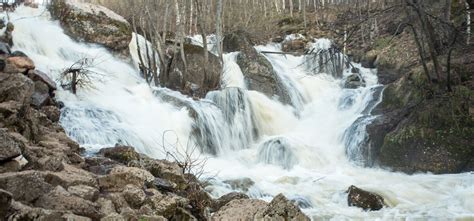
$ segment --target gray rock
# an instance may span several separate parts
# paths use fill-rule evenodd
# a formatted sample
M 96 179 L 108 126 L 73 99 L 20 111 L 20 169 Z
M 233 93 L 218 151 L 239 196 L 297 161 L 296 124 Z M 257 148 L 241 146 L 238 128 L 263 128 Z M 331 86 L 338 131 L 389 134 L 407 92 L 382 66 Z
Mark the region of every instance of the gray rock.
M 268 204 L 264 201 L 255 199 L 235 199 L 223 206 L 220 210 L 213 214 L 211 220 L 255 220 L 255 215 L 259 212 L 264 211 Z
M 2 218 L 6 217 L 7 214 L 10 208 L 10 207 L 12 200 L 12 194 L 4 190 L 0 189 L 0 218 Z
M 35 202 L 35 206 L 47 209 L 56 210 L 67 210 L 79 215 L 90 217 L 95 219 L 99 219 L 102 215 L 99 210 L 98 205 L 89 201 L 73 195 L 65 190 L 62 186 L 57 186 L 54 190 L 42 196 Z
M 10 50 L 10 46 L 7 44 L 3 42 L 0 42 L 0 55 L 8 55 L 12 52 Z
M 366 84 L 363 78 L 358 74 L 353 74 L 349 76 L 346 79 L 344 86 L 345 88 L 354 89 L 361 87 L 365 87 Z
M 142 190 L 144 189 L 133 185 L 126 185 L 122 194 L 127 203 L 134 208 L 140 208 L 140 207 L 144 202 L 146 198 L 145 192 Z
M 279 220 L 284 221 L 288 220 L 303 221 L 309 221 L 310 219 L 294 204 L 283 195 L 279 194 L 267 205 L 266 209 L 256 214 L 256 219 L 271 220 Z
M 28 77 L 34 81 L 41 81 L 46 84 L 49 88 L 51 90 L 56 90 L 57 88 L 56 84 L 52 79 L 48 77 L 48 75 L 38 70 L 30 70 L 28 73 Z
M 0 102 L 11 101 L 9 100 L 17 101 L 22 104 L 29 104 L 31 96 L 32 96 L 34 88 L 34 83 L 28 78 L 22 74 L 10 74 L 0 73 Z
M 81 198 L 91 201 L 96 201 L 99 195 L 99 191 L 97 188 L 89 186 L 83 185 L 74 185 L 76 186 L 72 186 L 68 187 L 67 191 L 72 194 Z
M 132 38 L 132 32 L 130 24 L 121 16 L 102 6 L 70 0 L 54 0 L 49 7 L 49 11 L 54 19 L 58 19 L 65 32 L 75 40 L 101 44 L 110 49 L 124 55 L 129 55 L 129 44 Z
M 353 206 L 361 208 L 367 211 L 378 210 L 382 209 L 385 205 L 384 200 L 380 195 L 363 190 L 355 186 L 350 186 L 348 190 L 347 189 L 348 195 L 348 204 L 349 206 Z
M 45 181 L 45 174 L 41 172 L 33 171 L 22 171 L 24 172 L 8 173 L 0 174 L 0 188 L 5 190 L 11 193 L 16 201 L 27 202 L 32 202 L 42 196 L 46 194 L 53 189 L 53 186 Z
M 22 144 L 18 142 L 13 138 L 9 135 L 6 129 L 0 129 L 0 163 L 8 161 L 12 159 L 21 155 L 21 148 Z
M 249 199 L 249 197 L 245 194 L 237 192 L 232 192 L 230 193 L 229 193 L 220 197 L 216 200 L 215 201 L 212 209 L 215 211 L 217 211 L 222 207 L 233 200 L 238 199 Z

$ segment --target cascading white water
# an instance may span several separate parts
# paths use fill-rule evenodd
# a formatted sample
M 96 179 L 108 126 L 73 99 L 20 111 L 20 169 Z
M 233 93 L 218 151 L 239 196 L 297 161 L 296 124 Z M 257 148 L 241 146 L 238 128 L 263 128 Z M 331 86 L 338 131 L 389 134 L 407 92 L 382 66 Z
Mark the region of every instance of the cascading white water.
M 217 144 L 216 156 L 210 156 L 206 169 L 209 174 L 218 174 L 209 190 L 215 197 L 233 191 L 224 181 L 229 179 L 250 178 L 256 183 L 247 192 L 250 196 L 269 200 L 278 193 L 284 193 L 287 197 L 296 201 L 308 215 L 317 220 L 330 220 L 367 219 L 372 220 L 417 219 L 468 219 L 474 217 L 474 182 L 472 174 L 433 175 L 427 174 L 406 175 L 380 169 L 356 167 L 346 156 L 346 141 L 355 142 L 363 136 L 350 130 L 356 120 L 368 115 L 373 103 L 378 81 L 373 71 L 359 67 L 367 87 L 355 89 L 343 89 L 343 78 L 336 78 L 330 74 L 311 75 L 303 63 L 308 60 L 304 57 L 267 55 L 280 77 L 292 83 L 285 86 L 296 92 L 295 97 L 301 97 L 302 102 L 296 117 L 294 108 L 282 104 L 258 92 L 244 90 L 243 76 L 235 62 L 235 53 L 225 55 L 224 82 L 230 88 L 209 94 L 206 100 L 197 102 L 178 94 L 155 88 L 150 88 L 131 65 L 114 57 L 100 46 L 77 43 L 65 35 L 57 23 L 49 20 L 49 16 L 41 10 L 20 7 L 11 16 L 15 24 L 14 40 L 16 49 L 24 52 L 36 62 L 36 66 L 57 81 L 63 68 L 84 57 L 96 58 L 95 72 L 100 73 L 93 89 L 81 90 L 75 95 L 61 89 L 56 92 L 59 100 L 65 103 L 66 108 L 62 110 L 61 123 L 71 137 L 90 150 L 122 143 L 132 145 L 139 151 L 158 158 L 164 157 L 163 151 L 178 138 L 184 144 L 195 127 L 204 128 L 200 133 Z M 347 195 L 345 191 L 351 184 L 380 194 L 385 197 L 390 207 L 374 212 L 365 212 L 358 208 L 347 206 Z M 186 102 L 184 106 L 165 102 L 158 95 L 159 91 Z M 274 45 L 258 47 L 279 50 Z M 191 108 L 196 112 L 195 121 L 190 115 Z M 163 136 L 168 131 L 175 131 L 169 136 Z M 14 20 L 22 17 L 30 17 L 20 20 Z M 346 69 L 344 76 L 350 74 Z M 355 131 L 364 130 L 356 127 Z

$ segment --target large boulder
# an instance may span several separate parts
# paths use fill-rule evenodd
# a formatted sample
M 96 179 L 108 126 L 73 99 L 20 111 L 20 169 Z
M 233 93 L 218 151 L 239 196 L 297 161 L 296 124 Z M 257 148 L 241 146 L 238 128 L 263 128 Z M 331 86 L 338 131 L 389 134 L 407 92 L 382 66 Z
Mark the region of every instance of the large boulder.
M 103 190 L 114 191 L 123 191 L 128 183 L 129 184 L 142 187 L 145 186 L 145 183 L 150 182 L 154 180 L 154 176 L 147 171 L 139 168 L 131 167 L 119 166 L 112 169 L 108 175 L 102 176 L 98 178 L 99 185 Z
M 385 205 L 384 200 L 380 195 L 363 190 L 355 186 L 350 186 L 347 191 L 348 193 L 348 204 L 349 206 L 353 206 L 361 208 L 365 210 L 378 210 L 382 209 Z
M 301 211 L 299 207 L 294 204 L 283 195 L 279 194 L 280 195 L 275 196 L 266 209 L 256 214 L 256 219 L 271 220 L 279 220 L 284 221 L 288 220 L 303 221 L 309 221 L 310 219 Z
M 118 52 L 127 56 L 129 44 L 132 38 L 132 32 L 130 24 L 121 16 L 102 6 L 86 3 L 76 0 L 53 0 L 49 6 L 49 10 L 53 18 L 59 20 L 66 33 L 71 36 L 75 40 L 101 44 L 113 51 Z
M 13 195 L 14 200 L 24 202 L 32 202 L 36 200 L 40 197 L 46 194 L 53 189 L 52 185 L 46 182 L 44 173 L 35 171 L 23 171 L 25 172 L 8 173 L 0 174 L 0 188 L 5 190 L 9 192 Z
M 10 101 L 11 100 L 19 102 L 21 104 L 29 104 L 30 99 L 33 93 L 34 85 L 33 81 L 28 78 L 22 74 L 10 74 L 0 73 L 0 102 Z
M 218 89 L 220 85 L 222 74 L 222 66 L 219 58 L 215 55 L 209 52 L 208 52 L 208 62 L 205 66 L 204 48 L 200 46 L 189 44 L 184 44 L 184 51 L 186 63 L 186 69 L 180 53 L 175 57 L 168 59 L 169 64 L 168 73 L 160 73 L 160 82 L 162 86 L 179 91 L 184 94 L 194 97 L 203 98 L 209 91 Z
M 241 69 L 244 76 L 246 84 L 249 90 L 253 90 L 261 92 L 269 97 L 277 97 L 282 103 L 287 104 L 291 104 L 291 100 L 288 92 L 284 86 L 282 80 L 278 76 L 273 68 L 271 63 L 251 45 L 245 45 L 241 47 L 241 51 L 237 57 L 237 63 Z
M 252 40 L 251 34 L 243 30 L 237 30 L 237 31 L 226 34 L 223 39 L 223 51 L 227 53 L 232 52 L 241 51 L 245 49 L 247 47 L 254 45 L 253 41 Z
M 239 199 L 248 199 L 250 198 L 246 195 L 242 193 L 238 192 L 231 192 L 220 197 L 216 200 L 214 202 L 212 206 L 213 211 L 217 211 L 228 203 L 234 200 Z
M 100 149 L 99 154 L 111 159 L 119 162 L 126 165 L 131 161 L 135 161 L 140 159 L 140 155 L 135 151 L 133 147 L 125 146 L 116 146 L 116 147 Z
M 235 199 L 225 205 L 218 211 L 212 215 L 212 220 L 229 220 L 229 221 L 233 220 L 237 221 L 238 220 L 255 220 L 255 215 L 260 212 L 265 210 L 268 204 L 264 201 L 256 199 Z
M 38 200 L 35 201 L 35 206 L 47 209 L 56 210 L 67 210 L 79 215 L 99 219 L 102 215 L 97 204 L 74 195 L 68 192 L 61 186 L 57 186 L 55 189 L 46 194 L 41 196 Z
M 0 129 L 0 163 L 8 161 L 20 155 L 21 155 L 21 143 L 19 143 L 13 138 L 8 134 L 7 130 L 3 129 Z
M 13 57 L 9 57 L 4 61 L 6 62 L 5 67 L 3 71 L 6 73 L 25 73 L 25 74 L 30 70 L 31 70 L 35 69 L 35 65 L 33 61 L 29 58 L 25 56 L 11 56 Z

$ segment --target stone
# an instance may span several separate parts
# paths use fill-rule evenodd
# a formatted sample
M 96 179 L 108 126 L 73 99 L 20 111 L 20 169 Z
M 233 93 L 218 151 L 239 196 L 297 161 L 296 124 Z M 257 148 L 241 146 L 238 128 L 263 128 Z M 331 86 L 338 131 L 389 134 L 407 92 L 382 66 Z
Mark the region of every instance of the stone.
M 46 182 L 44 173 L 35 171 L 21 171 L 23 172 L 6 173 L 0 174 L 0 188 L 5 190 L 11 193 L 16 201 L 27 202 L 33 202 L 41 196 L 47 193 L 54 188 L 52 185 Z
M 99 186 L 103 189 L 110 191 L 123 191 L 124 187 L 128 184 L 130 184 L 141 187 L 145 185 L 145 183 L 153 181 L 154 176 L 147 171 L 142 169 L 133 167 L 118 166 L 113 168 L 109 174 L 98 178 Z
M 67 210 L 72 212 L 75 214 L 83 216 L 90 217 L 94 219 L 99 219 L 102 215 L 99 210 L 97 204 L 93 203 L 89 201 L 73 195 L 65 190 L 62 186 L 57 186 L 54 190 L 42 196 L 34 202 L 35 206 L 47 209 L 58 210 Z
M 268 204 L 264 201 L 256 199 L 236 199 L 231 201 L 218 210 L 217 212 L 213 214 L 211 220 L 256 220 L 255 216 L 257 213 L 265 210 Z
M 4 190 L 0 189 L 0 216 L 2 219 L 7 216 L 8 211 L 9 211 L 13 196 L 12 195 L 12 194 Z
M 35 65 L 33 61 L 30 58 L 21 56 L 16 56 L 14 57 L 8 57 L 6 60 L 6 65 L 3 71 L 6 73 L 26 73 L 30 70 L 35 69 Z
M 167 180 L 160 178 L 155 178 L 153 181 L 149 182 L 146 184 L 148 188 L 155 188 L 160 191 L 165 192 L 171 192 L 175 190 L 177 186 L 177 185 Z
M 353 89 L 355 89 L 361 87 L 365 87 L 366 84 L 363 78 L 358 74 L 352 74 L 348 76 L 345 81 L 344 88 Z
M 9 45 L 3 42 L 0 42 L 0 55 L 8 55 L 6 56 L 10 55 L 11 52 L 10 47 Z
M 126 165 L 131 161 L 138 160 L 140 159 L 140 155 L 135 151 L 133 147 L 127 146 L 118 146 L 114 147 L 101 149 L 98 154 L 119 162 Z
M 369 211 L 378 210 L 382 209 L 385 205 L 384 200 L 380 195 L 363 190 L 355 186 L 350 186 L 347 191 L 348 193 L 348 204 L 349 206 L 353 206 L 361 208 L 364 210 Z
M 0 129 L 0 163 L 3 162 L 9 161 L 21 155 L 21 150 L 22 144 L 16 141 L 15 139 L 10 136 L 6 129 Z
M 50 97 L 49 88 L 47 84 L 41 81 L 38 81 L 34 82 L 34 92 L 31 98 L 31 104 L 37 108 L 41 108 L 41 107 L 46 105 L 51 99 Z
M 140 208 L 140 207 L 144 202 L 146 198 L 145 192 L 142 190 L 144 189 L 133 185 L 128 184 L 130 185 L 126 185 L 122 193 L 123 196 L 127 203 L 134 208 Z
M 290 220 L 307 221 L 311 220 L 294 204 L 283 195 L 279 194 L 279 195 L 275 196 L 273 200 L 268 204 L 265 210 L 259 211 L 256 215 L 256 219 L 271 220 L 279 220 L 283 221 Z
M 0 73 L 0 102 L 11 101 L 11 100 L 16 101 L 23 105 L 29 104 L 31 96 L 32 96 L 34 88 L 34 83 L 30 79 L 25 76 L 21 74 L 10 74 Z
M 27 57 L 25 58 L 29 57 L 23 52 L 19 51 L 15 51 L 11 53 L 9 57 Z
M 99 195 L 99 190 L 96 188 L 84 185 L 74 185 L 76 186 L 72 186 L 68 187 L 67 191 L 72 194 L 79 197 L 93 202 L 96 201 Z
M 250 37 L 251 34 L 243 30 L 237 30 L 237 31 L 230 33 L 226 34 L 223 39 L 223 51 L 227 53 L 232 52 L 240 51 L 247 47 L 252 46 L 253 44 L 251 36 Z
M 44 106 L 41 108 L 41 112 L 45 114 L 49 120 L 51 120 L 53 122 L 59 122 L 61 113 L 58 107 L 54 106 Z
M 222 76 L 222 66 L 218 57 L 210 52 L 208 52 L 208 63 L 204 68 L 203 64 L 205 60 L 204 55 L 205 49 L 202 47 L 190 44 L 184 44 L 184 50 L 187 68 L 186 66 L 186 72 L 184 64 L 181 58 L 181 54 L 179 52 L 176 59 L 168 59 L 169 64 L 168 73 L 160 73 L 159 78 L 161 85 L 170 89 L 179 91 L 183 94 L 198 98 L 204 98 L 207 92 L 218 89 L 219 88 Z
M 11 160 L 4 163 L 0 163 L 0 173 L 13 172 L 17 172 L 24 168 L 27 165 L 28 161 L 21 155 Z
M 95 174 L 100 175 L 105 175 L 109 173 L 115 167 L 120 165 L 119 163 L 115 161 L 108 158 L 102 157 L 90 157 L 85 159 L 86 166 L 85 164 L 85 169 Z
M 277 99 L 284 104 L 291 104 L 292 102 L 290 98 L 289 93 L 286 88 L 283 84 L 282 79 L 280 79 L 273 68 L 272 64 L 261 54 L 256 51 L 256 49 L 249 45 L 242 48 L 244 49 L 237 55 L 237 59 L 236 61 L 239 66 L 240 67 L 245 78 L 245 82 L 248 89 L 258 91 L 262 93 L 271 98 L 275 97 L 279 98 Z
M 168 219 L 172 217 L 176 212 L 179 207 L 184 207 L 188 205 L 188 200 L 186 199 L 171 193 L 166 194 L 162 194 L 158 191 L 153 189 L 148 189 L 147 191 L 149 196 L 147 200 L 147 204 L 151 206 L 156 212 L 156 213 L 161 215 Z
M 102 6 L 83 2 L 75 0 L 54 0 L 48 8 L 53 19 L 58 19 L 66 34 L 67 34 L 77 41 L 82 41 L 90 43 L 95 43 L 100 44 L 122 55 L 128 55 L 129 51 L 128 47 L 132 37 L 132 32 L 130 24 L 121 16 Z
M 241 190 L 245 192 L 247 192 L 251 186 L 252 187 L 255 183 L 255 182 L 249 178 L 242 178 L 240 179 L 227 180 L 223 182 L 227 184 L 233 189 L 236 190 Z
M 113 214 L 108 214 L 108 215 L 100 219 L 100 221 L 127 221 L 127 219 L 123 216 L 119 214 L 115 213 L 111 213 Z
M 100 197 L 96 202 L 98 205 L 102 214 L 109 214 L 116 213 L 115 207 L 113 203 L 110 199 L 105 199 L 107 198 Z
M 237 199 L 249 199 L 249 197 L 245 194 L 237 192 L 231 192 L 220 197 L 216 200 L 215 201 L 213 207 L 212 205 L 212 210 L 217 211 L 222 207 L 231 201 Z
M 49 88 L 52 91 L 57 89 L 56 83 L 46 74 L 44 72 L 37 70 L 31 70 L 29 71 L 28 72 L 28 77 L 34 81 L 40 81 L 46 84 Z
M 46 178 L 48 182 L 53 185 L 59 185 L 69 189 L 70 186 L 83 185 L 94 187 L 98 188 L 98 184 L 96 176 L 87 171 L 80 169 L 68 164 L 64 164 L 64 169 L 59 172 L 46 172 Z

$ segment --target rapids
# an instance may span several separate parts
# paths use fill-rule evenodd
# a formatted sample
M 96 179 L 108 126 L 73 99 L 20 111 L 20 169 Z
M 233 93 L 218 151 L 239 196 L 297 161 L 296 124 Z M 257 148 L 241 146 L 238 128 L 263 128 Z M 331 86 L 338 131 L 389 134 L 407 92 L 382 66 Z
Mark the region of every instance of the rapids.
M 340 220 L 357 219 L 380 220 L 424 220 L 473 219 L 474 215 L 474 178 L 472 173 L 444 175 L 420 174 L 408 175 L 377 168 L 360 167 L 361 151 L 357 148 L 365 137 L 365 124 L 371 120 L 370 110 L 381 98 L 378 94 L 382 86 L 377 83 L 376 70 L 364 69 L 356 64 L 366 82 L 366 87 L 355 89 L 343 89 L 344 77 L 350 74 L 349 68 L 339 78 L 326 73 L 313 74 L 307 66 L 303 65 L 307 59 L 303 56 L 265 54 L 290 93 L 293 106 L 285 105 L 256 91 L 247 91 L 241 71 L 235 61 L 237 53 L 225 54 L 223 90 L 210 93 L 204 101 L 198 102 L 166 89 L 150 87 L 139 75 L 138 71 L 130 62 L 116 58 L 102 47 L 93 44 L 77 43 L 64 34 L 57 21 L 52 21 L 44 8 L 35 9 L 20 7 L 10 16 L 15 25 L 14 38 L 14 50 L 21 50 L 34 60 L 38 69 L 43 71 L 59 83 L 62 70 L 82 58 L 94 58 L 94 82 L 91 88 L 79 91 L 77 95 L 61 89 L 56 90 L 57 99 L 65 104 L 61 116 L 61 123 L 68 135 L 92 153 L 101 148 L 113 146 L 118 143 L 134 146 L 138 151 L 157 158 L 165 158 L 168 151 L 182 153 L 195 145 L 199 150 L 195 157 L 207 158 L 206 173 L 202 178 L 211 181 L 208 191 L 216 198 L 233 190 L 224 181 L 232 179 L 251 178 L 255 183 L 246 193 L 255 198 L 269 200 L 278 193 L 283 193 L 300 204 L 304 212 L 315 220 Z M 348 207 L 346 190 L 351 184 L 381 194 L 390 206 L 379 211 L 366 212 L 354 207 Z M 175 105 L 166 102 L 159 94 L 165 94 L 186 105 Z M 257 46 L 257 50 L 280 51 L 280 45 Z M 328 47 L 327 40 L 317 42 L 313 47 Z M 190 135 L 196 128 L 202 135 L 195 139 Z M 190 107 L 197 113 L 196 120 L 189 116 Z

